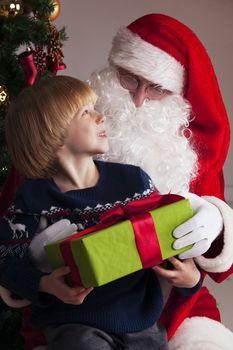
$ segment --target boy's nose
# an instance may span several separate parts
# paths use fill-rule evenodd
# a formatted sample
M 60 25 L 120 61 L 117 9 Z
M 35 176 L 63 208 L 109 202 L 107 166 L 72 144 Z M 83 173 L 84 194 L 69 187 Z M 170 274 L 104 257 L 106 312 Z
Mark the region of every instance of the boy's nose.
M 146 93 L 145 88 L 142 84 L 142 86 L 138 86 L 136 90 L 134 92 L 130 92 L 131 97 L 134 103 L 136 108 L 141 107 L 147 97 L 146 98 Z
M 96 117 L 96 123 L 99 124 L 104 123 L 106 119 L 106 117 L 101 113 L 97 112 Z

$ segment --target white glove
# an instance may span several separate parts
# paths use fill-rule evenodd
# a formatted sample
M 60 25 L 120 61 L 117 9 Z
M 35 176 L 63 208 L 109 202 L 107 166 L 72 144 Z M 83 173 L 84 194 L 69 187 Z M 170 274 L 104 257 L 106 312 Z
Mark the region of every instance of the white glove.
M 183 253 L 179 254 L 179 258 L 184 259 L 196 257 L 201 255 L 207 251 L 215 239 L 221 232 L 223 228 L 223 219 L 221 214 L 217 207 L 198 196 L 192 193 L 184 193 L 183 196 L 189 200 L 194 213 L 194 216 L 183 224 L 179 226 L 173 231 L 173 235 L 176 239 L 173 245 L 173 249 L 179 249 L 189 245 L 193 243 L 193 247 L 189 250 Z
M 31 257 L 38 269 L 44 272 L 50 272 L 52 268 L 50 268 L 45 254 L 44 247 L 47 244 L 53 241 L 65 238 L 77 232 L 77 227 L 75 224 L 71 224 L 69 220 L 63 219 L 59 221 L 48 227 L 36 235 L 33 239 L 29 247 L 29 252 Z

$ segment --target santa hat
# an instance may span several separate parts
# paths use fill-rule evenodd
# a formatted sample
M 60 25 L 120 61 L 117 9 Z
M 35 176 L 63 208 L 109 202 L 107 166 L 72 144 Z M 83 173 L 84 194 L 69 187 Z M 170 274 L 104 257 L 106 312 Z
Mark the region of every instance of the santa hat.
M 223 182 L 222 169 L 228 150 L 230 138 L 228 119 L 212 64 L 206 50 L 193 32 L 187 27 L 175 19 L 161 14 L 149 14 L 138 19 L 125 28 L 121 29 L 114 38 L 109 58 L 110 63 L 121 67 L 160 85 L 164 88 L 176 93 L 181 94 L 190 102 L 195 119 L 191 122 L 190 126 L 199 160 L 199 176 L 190 188 L 198 194 L 209 194 L 223 198 Z

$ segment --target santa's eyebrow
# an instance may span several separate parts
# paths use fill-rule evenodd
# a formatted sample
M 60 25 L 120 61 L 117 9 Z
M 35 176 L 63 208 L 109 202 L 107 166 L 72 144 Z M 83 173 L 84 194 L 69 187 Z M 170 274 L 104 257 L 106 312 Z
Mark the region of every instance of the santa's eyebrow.
M 163 90 L 164 90 L 162 86 L 160 84 L 154 83 L 153 82 L 149 84 L 149 86 L 159 88 Z

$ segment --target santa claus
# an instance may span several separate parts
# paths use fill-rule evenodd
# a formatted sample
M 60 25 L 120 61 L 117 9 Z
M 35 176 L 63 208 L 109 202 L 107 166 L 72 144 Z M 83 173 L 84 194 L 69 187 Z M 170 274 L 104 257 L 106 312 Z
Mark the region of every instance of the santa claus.
M 171 192 L 186 194 L 196 212 L 195 217 L 174 231 L 176 238 L 175 249 L 193 243 L 193 249 L 180 255 L 180 258 L 194 257 L 202 272 L 203 280 L 207 272 L 216 282 L 220 282 L 232 274 L 233 244 L 232 231 L 233 227 L 232 210 L 220 199 L 224 199 L 224 185 L 222 169 L 228 150 L 230 137 L 228 120 L 213 67 L 204 47 L 194 33 L 187 27 L 173 18 L 159 14 L 150 14 L 138 19 L 127 27 L 120 29 L 114 38 L 109 58 L 110 66 L 99 73 L 94 73 L 89 81 L 99 96 L 97 108 L 106 115 L 110 140 L 110 150 L 104 159 L 118 162 L 139 165 L 150 175 L 157 187 L 162 193 Z M 220 323 L 220 316 L 214 299 L 205 287 L 191 297 L 183 297 L 162 282 L 166 304 L 160 321 L 167 328 L 170 349 L 184 350 L 191 349 L 199 350 L 232 349 L 233 343 L 233 334 Z M 190 191 L 204 198 L 188 193 Z

